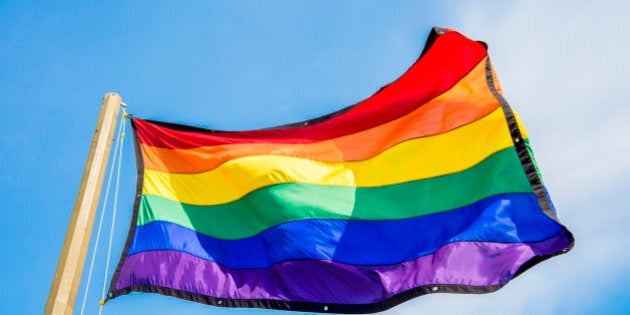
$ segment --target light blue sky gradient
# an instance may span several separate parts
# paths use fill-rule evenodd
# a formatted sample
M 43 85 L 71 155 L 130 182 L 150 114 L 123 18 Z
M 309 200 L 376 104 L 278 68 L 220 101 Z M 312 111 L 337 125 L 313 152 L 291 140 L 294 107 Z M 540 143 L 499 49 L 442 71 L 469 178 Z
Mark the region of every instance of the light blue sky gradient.
M 0 1 L 0 192 L 3 202 L 1 212 L 0 314 L 37 314 L 43 311 L 104 93 L 114 91 L 121 94 L 129 112 L 141 117 L 230 130 L 259 128 L 299 121 L 332 112 L 367 97 L 402 74 L 417 59 L 432 25 L 454 28 L 474 39 L 486 41 L 509 102 L 523 118 L 547 184 L 563 222 L 574 232 L 578 243 L 572 252 L 540 264 L 494 294 L 483 295 L 438 294 L 414 299 L 382 314 L 621 314 L 630 312 L 630 297 L 626 285 L 630 280 L 630 259 L 628 238 L 630 170 L 630 135 L 628 38 L 630 7 L 625 1 L 551 3 L 543 1 L 517 1 L 507 5 L 499 1 L 449 1 L 427 5 L 420 1 L 190 1 L 168 3 L 161 1 Z M 273 311 L 218 308 L 151 294 L 135 293 L 112 300 L 105 306 L 103 314 L 280 314 Z M 126 142 L 119 210 L 109 275 L 117 263 L 128 227 L 135 184 L 135 169 L 130 140 Z M 86 314 L 97 314 L 106 253 L 99 252 Z

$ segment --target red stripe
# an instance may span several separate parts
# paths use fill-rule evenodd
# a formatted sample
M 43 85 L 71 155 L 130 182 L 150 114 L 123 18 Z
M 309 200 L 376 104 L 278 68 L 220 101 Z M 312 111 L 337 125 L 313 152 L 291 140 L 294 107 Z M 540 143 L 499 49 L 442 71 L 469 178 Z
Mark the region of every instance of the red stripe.
M 223 144 L 248 143 L 310 143 L 338 137 L 374 127 L 402 116 L 448 90 L 477 65 L 487 54 L 485 47 L 481 44 L 471 40 L 456 32 L 450 32 L 438 36 L 429 50 L 404 74 L 394 82 L 388 85 L 369 98 L 359 103 L 349 111 L 319 123 L 307 126 L 269 130 L 258 130 L 235 132 L 199 131 L 183 131 L 135 118 L 134 122 L 140 142 L 152 146 L 182 149 Z

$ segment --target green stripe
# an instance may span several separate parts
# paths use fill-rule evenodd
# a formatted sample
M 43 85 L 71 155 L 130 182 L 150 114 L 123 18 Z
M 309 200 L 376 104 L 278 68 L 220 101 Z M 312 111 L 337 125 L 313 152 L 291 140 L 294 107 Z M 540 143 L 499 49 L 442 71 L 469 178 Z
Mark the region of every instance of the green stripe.
M 204 206 L 181 204 L 161 197 L 150 195 L 143 195 L 137 225 L 144 225 L 154 221 L 163 221 L 172 222 L 210 236 L 222 239 L 238 239 L 253 236 L 273 226 L 286 222 L 307 219 L 397 220 L 421 216 L 455 209 L 494 195 L 508 193 L 531 193 L 532 189 L 524 172 L 514 148 L 508 148 L 493 154 L 477 165 L 461 172 L 434 178 L 380 187 L 359 188 L 290 183 L 271 186 L 254 191 L 238 200 L 223 205 Z
M 525 139 L 525 142 L 526 148 L 530 156 L 534 167 L 537 173 L 542 185 L 544 186 L 543 178 L 536 160 L 532 149 L 530 144 L 529 139 Z

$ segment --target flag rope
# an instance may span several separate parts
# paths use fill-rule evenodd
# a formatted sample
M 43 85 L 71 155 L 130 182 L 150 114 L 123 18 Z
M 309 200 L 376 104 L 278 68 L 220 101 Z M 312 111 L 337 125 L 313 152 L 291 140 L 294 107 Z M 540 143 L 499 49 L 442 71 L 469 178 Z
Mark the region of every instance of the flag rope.
M 112 221 L 110 229 L 109 242 L 107 252 L 105 272 L 104 275 L 102 291 L 99 310 L 98 314 L 101 315 L 105 299 L 107 287 L 108 272 L 111 259 L 111 251 L 116 218 L 119 190 L 120 177 L 122 161 L 122 156 L 124 144 L 125 128 L 127 120 L 128 115 L 123 106 L 123 118 L 121 123 L 122 127 L 119 139 L 120 145 L 120 149 L 118 153 L 118 159 L 116 180 L 114 196 L 114 201 L 112 215 Z

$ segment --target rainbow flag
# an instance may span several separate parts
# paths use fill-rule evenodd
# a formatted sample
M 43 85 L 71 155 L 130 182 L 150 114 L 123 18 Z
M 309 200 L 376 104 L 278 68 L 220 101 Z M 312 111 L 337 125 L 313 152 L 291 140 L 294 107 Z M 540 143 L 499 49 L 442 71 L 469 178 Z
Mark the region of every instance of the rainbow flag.
M 480 293 L 495 291 L 536 263 L 572 249 L 574 237 L 559 221 L 539 173 L 524 128 L 503 97 L 483 43 L 473 41 L 452 30 L 435 27 L 420 58 L 400 78 L 357 104 L 317 119 L 274 128 L 237 132 L 227 132 L 133 118 L 139 174 L 138 191 L 126 246 L 111 283 L 109 299 L 134 291 L 158 293 L 217 306 L 247 307 L 316 312 L 347 313 L 367 313 L 385 310 L 416 296 L 437 292 Z

